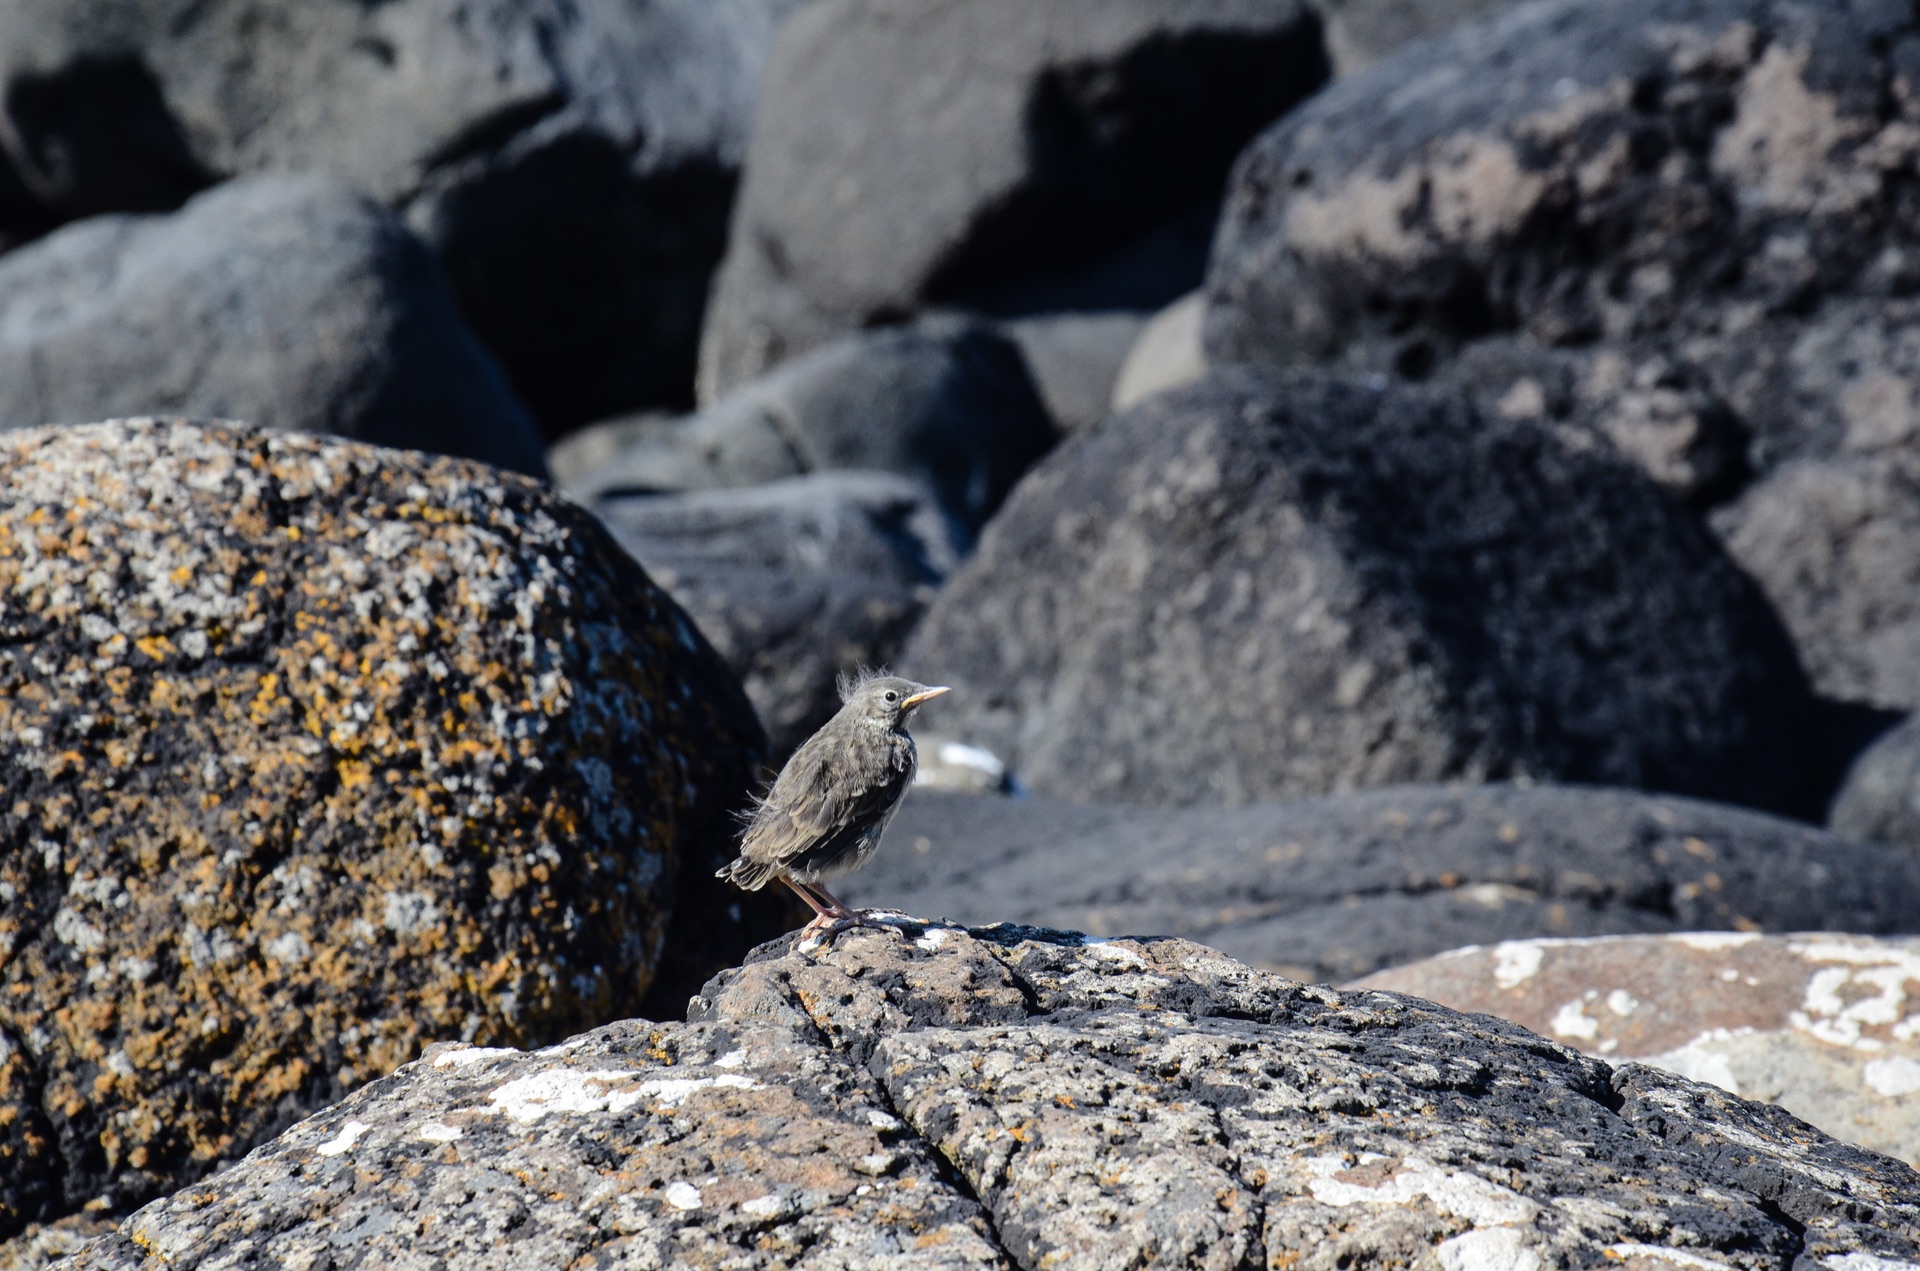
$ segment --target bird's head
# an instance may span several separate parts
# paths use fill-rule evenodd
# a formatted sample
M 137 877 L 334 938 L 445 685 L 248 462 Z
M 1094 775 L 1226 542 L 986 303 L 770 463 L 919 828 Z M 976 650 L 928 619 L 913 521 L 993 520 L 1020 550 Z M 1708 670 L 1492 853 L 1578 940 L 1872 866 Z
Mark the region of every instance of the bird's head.
M 949 691 L 948 687 L 929 687 L 901 677 L 882 675 L 866 675 L 843 686 L 842 693 L 845 709 L 860 717 L 888 727 L 900 728 L 920 705 Z

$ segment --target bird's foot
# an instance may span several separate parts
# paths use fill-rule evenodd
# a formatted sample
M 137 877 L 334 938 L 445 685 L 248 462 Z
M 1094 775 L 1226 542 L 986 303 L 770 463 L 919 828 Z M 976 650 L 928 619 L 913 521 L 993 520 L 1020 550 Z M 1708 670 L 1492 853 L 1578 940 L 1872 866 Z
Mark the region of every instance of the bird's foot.
M 903 933 L 898 921 L 887 921 L 870 915 L 875 911 L 849 910 L 822 912 L 801 929 L 799 943 L 800 947 L 808 947 L 815 943 L 831 943 L 834 937 L 847 930 L 859 927 Z

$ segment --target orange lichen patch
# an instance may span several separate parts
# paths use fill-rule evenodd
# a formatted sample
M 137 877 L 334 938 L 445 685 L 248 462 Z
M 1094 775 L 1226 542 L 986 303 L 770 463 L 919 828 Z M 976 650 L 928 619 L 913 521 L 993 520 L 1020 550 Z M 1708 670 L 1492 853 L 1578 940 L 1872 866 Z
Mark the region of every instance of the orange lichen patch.
M 730 812 L 752 775 L 762 742 L 744 697 L 680 612 L 587 518 L 535 482 L 468 463 L 237 427 L 137 421 L 0 436 L 0 876 L 0 1231 L 0 1237 L 104 1195 L 118 1212 L 235 1158 L 290 1119 L 450 1038 L 531 1046 L 640 1009 L 677 896 L 725 852 Z M 710 950 L 749 943 L 748 920 L 712 913 L 694 925 Z

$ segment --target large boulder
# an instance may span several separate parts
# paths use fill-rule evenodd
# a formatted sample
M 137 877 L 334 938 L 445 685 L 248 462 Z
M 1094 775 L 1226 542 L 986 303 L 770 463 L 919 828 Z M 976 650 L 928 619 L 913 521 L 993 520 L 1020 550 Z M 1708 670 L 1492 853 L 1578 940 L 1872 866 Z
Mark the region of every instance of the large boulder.
M 954 549 L 964 550 L 1023 473 L 1052 446 L 1056 433 L 1018 346 L 987 324 L 943 316 L 906 326 L 848 336 L 802 357 L 670 427 L 642 425 L 615 458 L 570 483 L 571 492 L 588 499 L 624 493 L 734 488 L 820 471 L 851 469 L 890 471 L 917 479 L 949 519 Z
M 0 434 L 0 1023 L 0 1234 L 81 1208 L 113 1214 L 184 1185 L 439 1039 L 535 1045 L 684 995 L 780 923 L 779 905 L 722 892 L 711 871 L 729 853 L 733 814 L 755 776 L 765 742 L 738 685 L 684 616 L 588 517 L 535 481 L 464 462 L 237 427 L 146 420 Z
M 690 615 L 742 682 L 769 733 L 776 756 L 791 752 L 839 709 L 838 680 L 862 668 L 890 665 L 954 562 L 943 517 L 918 483 L 888 473 L 824 472 L 741 489 L 603 499 L 591 505 L 619 542 Z
M 1208 280 L 1207 347 L 1214 361 L 1335 363 L 1354 371 L 1466 381 L 1505 412 L 1587 430 L 1707 507 L 1731 551 L 1761 583 L 1794 635 L 1816 689 L 1833 698 L 1904 711 L 1920 705 L 1920 648 L 1911 595 L 1920 388 L 1920 307 L 1912 298 L 1920 146 L 1920 33 L 1905 5 L 1783 0 L 1562 0 L 1525 7 L 1405 50 L 1332 88 L 1263 135 L 1238 166 Z
M 1710 932 L 1674 935 L 1509 942 L 1460 950 L 1375 974 L 1355 986 L 1417 995 L 1463 1011 L 1496 1015 L 1610 1062 L 1641 1062 L 1784 1108 L 1836 1137 L 1920 1166 L 1920 1038 L 1920 939 L 1885 939 L 1820 933 L 1770 936 Z
M 1517 0 L 1311 0 L 1325 25 L 1328 52 L 1335 74 L 1343 77 L 1365 69 L 1406 44 L 1448 31 L 1467 22 L 1513 7 Z
M 1212 214 L 1232 157 L 1255 132 L 1320 85 L 1326 74 L 1318 24 L 1301 0 L 1108 0 L 818 0 L 784 25 L 771 58 L 735 218 L 701 348 L 700 395 L 707 401 L 836 336 L 943 301 L 1005 312 L 1160 306 L 1194 286 L 1202 272 Z
M 1525 1271 L 1554 1266 L 1900 1271 L 1920 1261 L 1920 1175 L 1901 1163 L 1833 1140 L 1781 1111 L 1640 1065 L 1613 1067 L 1489 1016 L 1469 1016 L 1398 994 L 1303 987 L 1181 940 L 1095 942 L 1064 932 L 935 929 L 851 933 L 826 952 L 772 947 L 705 988 L 688 1024 L 620 1024 L 538 1053 L 445 1047 L 294 1128 L 231 1171 L 147 1208 L 61 1266 L 73 1271 L 310 1265 L 689 1267 L 1024 1268 L 1431 1266 Z
M 0 138 L 45 208 L 68 216 L 156 207 L 220 176 L 266 171 L 326 171 L 407 214 L 439 250 L 462 305 L 540 420 L 552 430 L 652 402 L 687 404 L 708 277 L 719 260 L 761 70 L 778 20 L 801 0 L 400 0 L 368 5 L 282 0 L 115 0 L 25 0 L 0 7 L 0 84 L 6 107 Z
M 1909 716 L 1876 738 L 1858 754 L 1836 794 L 1827 820 L 1834 832 L 1865 841 L 1892 844 L 1920 853 L 1920 721 Z
M 1078 798 L 1148 803 L 1245 802 L 1415 781 L 1524 777 L 1661 789 L 1770 808 L 1798 808 L 1803 687 L 1789 645 L 1764 602 L 1690 515 L 1626 463 L 1526 422 L 1499 418 L 1447 393 L 1226 369 L 1193 388 L 1167 393 L 1066 442 L 1024 480 L 935 604 L 902 657 L 909 675 L 954 687 L 941 727 L 1004 758 L 1037 790 Z
M 334 433 L 383 445 L 458 455 L 538 475 L 545 471 L 538 433 L 490 357 L 463 324 L 432 255 L 393 217 L 335 182 L 315 177 L 264 177 L 235 181 L 199 197 L 172 216 L 99 216 L 0 258 L 0 428 L 68 423 L 161 412 L 240 419 L 277 429 Z
M 1920 856 L 1853 841 L 1799 823 L 1694 800 L 1584 787 L 1406 787 L 1246 808 L 1150 808 L 916 791 L 906 800 L 874 862 L 837 889 L 854 902 L 976 922 L 991 918 L 1114 934 L 1152 931 L 1199 940 L 1255 965 L 1312 981 L 1339 982 L 1466 945 L 1514 939 L 1714 930 L 1920 932 Z

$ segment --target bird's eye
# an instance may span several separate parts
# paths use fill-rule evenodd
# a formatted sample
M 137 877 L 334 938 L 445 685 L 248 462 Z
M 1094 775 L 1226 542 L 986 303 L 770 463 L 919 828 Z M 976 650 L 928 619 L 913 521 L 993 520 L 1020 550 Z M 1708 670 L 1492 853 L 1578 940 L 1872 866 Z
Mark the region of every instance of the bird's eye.
M 885 694 L 885 700 L 890 703 L 898 701 L 898 695 L 897 691 L 888 690 Z

